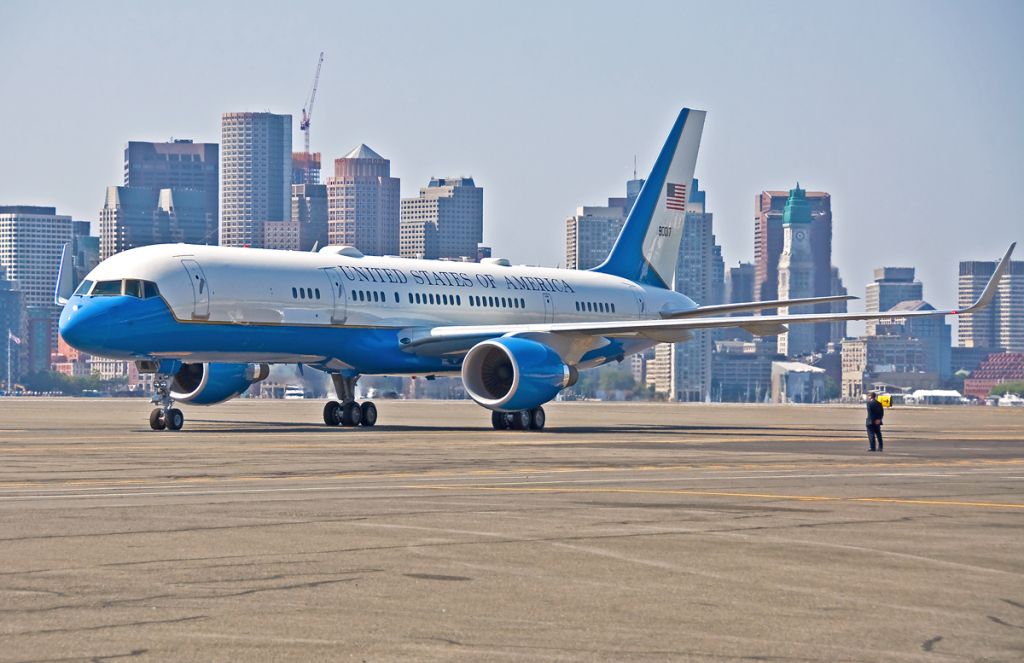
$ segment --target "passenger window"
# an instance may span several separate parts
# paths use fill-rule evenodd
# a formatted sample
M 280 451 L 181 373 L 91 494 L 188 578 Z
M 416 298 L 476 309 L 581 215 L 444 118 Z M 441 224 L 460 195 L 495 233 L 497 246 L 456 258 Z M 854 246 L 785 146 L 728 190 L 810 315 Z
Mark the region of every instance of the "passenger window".
M 315 288 L 314 293 L 315 291 L 315 296 L 318 301 L 321 297 L 320 291 L 319 288 Z
M 309 299 L 313 299 L 313 295 L 312 288 L 306 288 L 307 298 Z
M 143 284 L 143 293 L 144 298 L 153 298 L 159 296 L 159 292 L 157 286 L 154 282 L 144 281 Z
M 120 280 L 114 281 L 100 281 L 96 283 L 92 291 L 92 296 L 117 296 L 121 295 L 121 288 L 122 284 Z
M 305 299 L 305 289 L 301 288 L 299 288 L 300 299 Z
M 93 281 L 89 280 L 83 280 L 79 286 L 74 293 L 74 295 L 83 296 L 87 295 L 89 291 L 93 284 Z
M 580 305 L 578 301 L 576 303 L 575 301 L 576 310 L 579 311 L 580 309 Z
M 430 305 L 435 303 L 434 298 L 434 294 L 432 293 L 431 292 L 428 296 Z
M 525 308 L 525 300 L 524 298 L 520 298 L 520 304 L 521 308 Z
M 412 293 L 408 293 L 409 303 L 413 303 L 414 301 L 413 295 Z
M 455 296 L 456 300 L 456 305 L 461 306 L 461 298 L 460 294 Z
M 613 302 L 611 305 L 611 312 L 614 313 L 615 313 L 615 305 Z
M 400 298 L 399 293 L 395 292 L 394 294 L 395 304 L 400 303 Z

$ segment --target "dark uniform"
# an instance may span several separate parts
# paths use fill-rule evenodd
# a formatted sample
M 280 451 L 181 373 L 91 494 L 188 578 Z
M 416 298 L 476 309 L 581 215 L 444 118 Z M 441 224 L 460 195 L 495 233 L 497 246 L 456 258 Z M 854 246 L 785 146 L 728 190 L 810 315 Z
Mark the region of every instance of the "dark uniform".
M 866 428 L 871 452 L 876 450 L 876 439 L 877 441 L 877 451 L 881 452 L 883 449 L 883 442 L 881 428 L 882 420 L 884 416 L 884 409 L 881 403 L 875 399 L 869 399 L 867 402 L 867 411 Z

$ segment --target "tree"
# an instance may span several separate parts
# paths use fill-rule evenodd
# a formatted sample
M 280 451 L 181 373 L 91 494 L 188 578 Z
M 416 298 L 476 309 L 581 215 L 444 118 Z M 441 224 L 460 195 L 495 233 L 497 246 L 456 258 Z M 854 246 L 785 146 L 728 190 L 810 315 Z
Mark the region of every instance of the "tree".
M 990 395 L 995 396 L 1001 396 L 1007 394 L 1015 394 L 1020 395 L 1024 394 L 1024 381 L 1002 382 L 991 389 Z

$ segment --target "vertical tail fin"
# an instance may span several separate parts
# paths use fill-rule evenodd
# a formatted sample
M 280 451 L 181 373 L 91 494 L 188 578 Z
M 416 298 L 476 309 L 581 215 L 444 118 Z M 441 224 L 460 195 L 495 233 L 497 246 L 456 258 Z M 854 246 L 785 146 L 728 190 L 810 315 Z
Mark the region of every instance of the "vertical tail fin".
M 706 112 L 683 108 L 680 113 L 607 259 L 592 271 L 619 276 L 643 284 L 664 288 L 673 288 L 687 200 L 689 195 Z

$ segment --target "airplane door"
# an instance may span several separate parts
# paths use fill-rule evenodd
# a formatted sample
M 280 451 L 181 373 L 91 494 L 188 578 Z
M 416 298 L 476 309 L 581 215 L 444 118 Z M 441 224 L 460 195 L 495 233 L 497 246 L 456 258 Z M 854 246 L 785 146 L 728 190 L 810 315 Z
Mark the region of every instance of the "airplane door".
M 347 315 L 347 305 L 346 292 L 341 272 L 338 267 L 324 269 L 324 274 L 329 283 L 329 290 L 332 294 L 333 306 L 331 317 L 331 324 L 340 324 L 345 322 Z
M 643 295 L 638 295 L 638 319 L 645 319 L 645 301 Z
M 545 292 L 543 294 L 544 299 L 545 315 L 545 323 L 549 323 L 553 322 L 554 318 L 554 311 L 553 302 L 551 297 L 549 293 Z
M 183 259 L 181 262 L 188 274 L 192 286 L 194 297 L 193 319 L 209 319 L 210 300 L 209 285 L 202 269 L 197 261 L 189 259 Z

